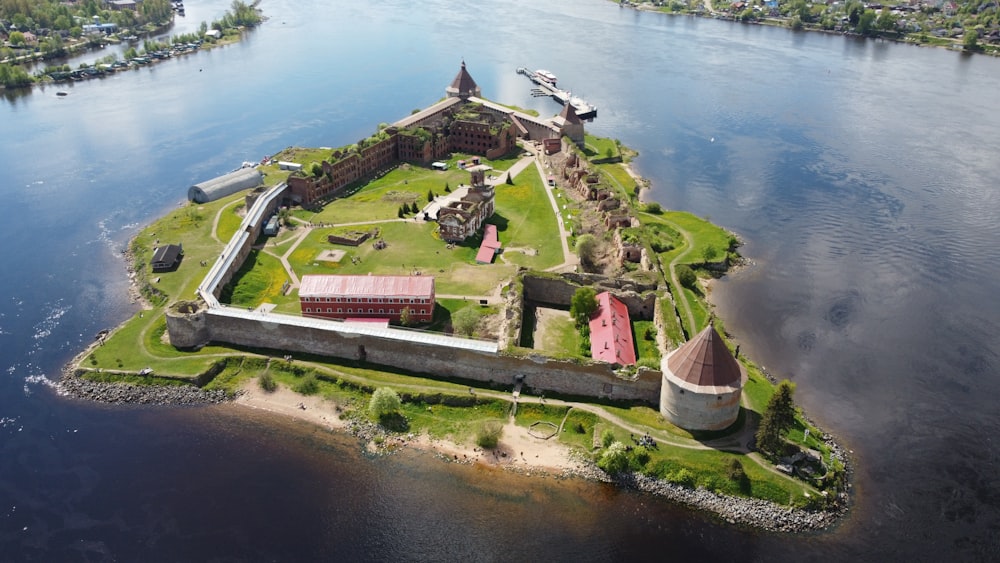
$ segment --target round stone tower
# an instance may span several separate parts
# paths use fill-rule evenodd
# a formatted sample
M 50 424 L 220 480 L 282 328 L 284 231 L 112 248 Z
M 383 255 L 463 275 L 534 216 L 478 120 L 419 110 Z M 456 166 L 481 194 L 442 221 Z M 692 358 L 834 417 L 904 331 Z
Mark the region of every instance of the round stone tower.
M 661 361 L 662 380 L 660 398 L 660 412 L 671 423 L 688 430 L 722 430 L 734 423 L 738 417 L 742 390 L 747 378 L 747 371 L 730 352 L 713 326 L 709 325 L 703 331 L 671 353 Z
M 166 310 L 166 321 L 168 337 L 171 345 L 177 348 L 183 349 L 200 348 L 210 341 L 210 332 L 207 323 L 207 306 L 201 299 L 194 301 L 180 301 L 173 304 Z

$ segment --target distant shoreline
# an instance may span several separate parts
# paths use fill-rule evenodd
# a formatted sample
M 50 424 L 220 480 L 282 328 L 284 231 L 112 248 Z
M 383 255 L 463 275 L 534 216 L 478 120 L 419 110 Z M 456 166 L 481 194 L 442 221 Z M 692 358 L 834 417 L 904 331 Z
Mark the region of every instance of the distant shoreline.
M 633 4 L 627 3 L 613 2 L 623 8 L 629 8 L 646 12 L 659 13 L 671 16 L 686 16 L 707 19 L 713 19 L 748 25 L 758 25 L 784 28 L 790 31 L 815 32 L 867 40 L 886 41 L 898 44 L 920 47 L 941 48 L 949 51 L 971 55 L 975 54 L 996 57 L 1000 57 L 1000 49 L 985 50 L 980 43 L 980 48 L 975 50 L 965 50 L 958 41 L 947 44 L 936 44 L 928 42 L 907 41 L 905 34 L 899 37 L 887 37 L 880 34 L 871 36 L 849 31 L 840 31 L 804 26 L 797 30 L 793 29 L 783 20 L 765 17 L 757 21 L 741 21 L 727 12 L 718 11 L 692 12 L 671 12 L 663 10 L 647 2 L 642 2 Z

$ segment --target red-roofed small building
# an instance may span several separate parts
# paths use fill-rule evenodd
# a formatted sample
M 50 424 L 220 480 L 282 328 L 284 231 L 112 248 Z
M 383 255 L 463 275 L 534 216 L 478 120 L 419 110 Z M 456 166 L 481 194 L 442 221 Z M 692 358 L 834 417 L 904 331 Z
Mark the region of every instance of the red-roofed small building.
M 432 320 L 435 303 L 434 277 L 430 276 L 323 275 L 306 275 L 301 278 L 299 293 L 302 316 L 336 319 L 357 319 L 370 318 L 400 320 L 403 309 L 409 309 L 409 319 L 414 322 L 426 322 Z
M 589 325 L 590 329 L 591 353 L 593 359 L 614 364 L 627 365 L 634 365 L 636 361 L 636 355 L 628 310 L 625 304 L 608 292 L 604 292 L 597 295 L 598 309 L 591 318 Z
M 497 226 L 490 224 L 484 226 L 483 240 L 476 257 L 476 262 L 480 264 L 490 264 L 501 248 L 501 244 L 498 238 Z

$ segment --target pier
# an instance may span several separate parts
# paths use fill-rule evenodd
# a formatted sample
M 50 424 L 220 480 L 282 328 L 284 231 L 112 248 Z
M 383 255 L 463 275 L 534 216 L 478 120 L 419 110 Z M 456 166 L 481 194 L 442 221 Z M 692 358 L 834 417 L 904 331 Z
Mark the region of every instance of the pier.
M 597 116 L 597 107 L 587 102 L 581 98 L 573 96 L 571 92 L 557 88 L 554 84 L 542 78 L 535 72 L 529 70 L 525 67 L 521 67 L 517 69 L 517 73 L 527 76 L 536 86 L 532 91 L 532 95 L 536 97 L 551 97 L 562 105 L 571 104 L 579 118 L 587 121 L 591 121 Z

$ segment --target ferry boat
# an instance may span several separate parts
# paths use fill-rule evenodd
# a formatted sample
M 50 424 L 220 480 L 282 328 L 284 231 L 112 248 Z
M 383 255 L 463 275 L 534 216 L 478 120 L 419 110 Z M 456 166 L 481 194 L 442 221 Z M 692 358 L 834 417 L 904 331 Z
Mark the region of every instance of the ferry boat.
M 535 75 L 545 81 L 549 83 L 553 86 L 555 86 L 557 81 L 557 77 L 552 72 L 543 69 L 535 70 Z

